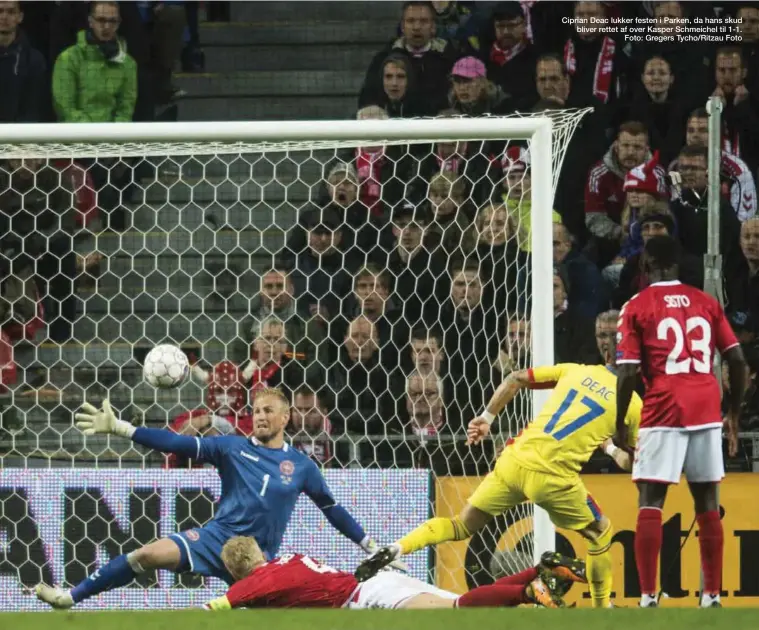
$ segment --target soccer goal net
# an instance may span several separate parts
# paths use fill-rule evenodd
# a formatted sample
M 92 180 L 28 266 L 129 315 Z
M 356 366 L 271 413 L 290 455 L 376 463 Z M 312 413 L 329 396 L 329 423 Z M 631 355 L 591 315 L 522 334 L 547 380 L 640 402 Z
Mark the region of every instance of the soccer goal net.
M 201 526 L 210 519 L 221 488 L 215 471 L 140 448 L 119 437 L 84 437 L 73 425 L 73 413 L 85 399 L 98 405 L 107 395 L 124 420 L 192 435 L 252 434 L 251 401 L 261 387 L 280 387 L 293 402 L 288 439 L 322 465 L 336 496 L 380 543 L 389 543 L 429 517 L 456 514 L 506 443 L 523 428 L 546 392 L 519 395 L 501 415 L 484 445 L 466 446 L 465 428 L 510 371 L 553 360 L 552 249 L 553 193 L 566 146 L 584 111 L 563 111 L 490 119 L 381 120 L 370 110 L 358 121 L 251 123 L 16 125 L 0 129 L 0 315 L 2 466 L 0 473 L 1 608 L 35 609 L 20 587 L 37 582 L 74 585 L 106 560 L 176 531 Z M 530 565 L 536 552 L 553 547 L 553 529 L 544 517 L 525 504 L 500 517 L 480 536 L 409 557 L 411 575 L 459 592 Z M 199 604 L 223 588 L 217 580 L 159 574 L 87 602 L 87 607 L 177 607 Z M 306 552 L 342 569 L 353 569 L 364 554 L 334 531 L 304 497 L 290 523 L 281 552 Z M 143 380 L 144 355 L 160 342 L 179 346 L 192 361 L 192 376 L 176 389 L 155 389 Z

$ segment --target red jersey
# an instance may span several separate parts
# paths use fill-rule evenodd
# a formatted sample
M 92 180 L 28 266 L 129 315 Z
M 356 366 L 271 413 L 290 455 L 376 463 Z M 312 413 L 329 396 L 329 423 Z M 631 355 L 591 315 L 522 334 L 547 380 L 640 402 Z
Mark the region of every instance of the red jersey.
M 340 608 L 348 602 L 358 585 L 356 580 L 352 574 L 339 571 L 303 555 L 296 554 L 282 556 L 257 568 L 246 578 L 237 582 L 228 590 L 226 597 L 232 608 L 242 607 L 303 608 L 307 607 L 322 608 Z
M 675 281 L 653 283 L 627 302 L 621 310 L 618 328 L 618 364 L 641 364 L 641 372 L 646 388 L 640 429 L 659 427 L 682 428 L 704 428 L 722 426 L 720 385 L 713 372 L 713 361 L 715 347 L 721 354 L 739 344 L 717 300 L 698 289 Z

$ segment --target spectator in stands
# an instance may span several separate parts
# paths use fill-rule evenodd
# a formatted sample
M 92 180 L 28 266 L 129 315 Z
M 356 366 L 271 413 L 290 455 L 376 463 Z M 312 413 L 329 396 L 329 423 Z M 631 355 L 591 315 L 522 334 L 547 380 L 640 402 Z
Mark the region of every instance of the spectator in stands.
M 206 386 L 206 406 L 192 411 L 181 414 L 174 419 L 169 428 L 176 433 L 195 437 L 208 437 L 233 434 L 248 436 L 253 434 L 253 419 L 247 404 L 246 380 L 238 366 L 228 360 L 215 365 L 211 371 L 206 371 L 196 366 L 193 367 L 193 376 Z M 166 456 L 166 467 L 171 468 L 200 468 L 203 464 L 174 454 Z
M 79 32 L 77 43 L 63 51 L 56 60 L 53 77 L 53 92 L 55 108 L 60 120 L 64 122 L 128 122 L 132 120 L 137 94 L 137 71 L 134 59 L 127 53 L 125 41 L 118 37 L 117 32 L 120 23 L 119 4 L 115 2 L 93 2 L 91 6 L 88 30 Z
M 19 122 L 24 123 L 41 122 L 45 120 L 46 95 L 48 91 L 46 67 L 43 55 L 31 45 L 23 32 L 19 27 L 24 16 L 18 1 L 2 1 L 0 5 L 0 83 L 3 87 L 3 97 L 0 101 L 0 123 L 8 123 Z
M 173 84 L 173 74 L 182 54 L 184 33 L 187 22 L 185 1 L 169 0 L 152 5 L 152 17 L 151 42 L 154 75 L 156 83 L 155 98 L 157 105 L 165 105 L 171 102 L 180 90 Z
M 321 344 L 325 336 L 325 328 L 320 318 L 314 318 L 304 303 L 297 300 L 294 294 L 292 279 L 285 270 L 275 265 L 262 275 L 259 293 L 250 300 L 250 315 L 240 323 L 239 332 L 229 355 L 241 364 L 250 359 L 252 341 L 259 336 L 261 323 L 271 316 L 279 318 L 285 325 L 285 336 L 294 349 L 295 355 L 303 355 L 302 363 L 309 366 L 315 361 L 319 361 L 325 349 Z
M 446 279 L 445 268 L 447 260 L 443 252 L 431 250 L 424 246 L 423 239 L 430 220 L 429 213 L 425 205 L 415 206 L 410 202 L 401 202 L 393 211 L 391 229 L 394 245 L 386 259 L 385 267 L 393 279 L 394 291 L 398 309 L 401 314 L 404 326 L 414 327 L 425 322 L 430 324 L 436 321 L 440 306 L 447 295 L 449 289 Z
M 615 308 L 620 308 L 630 299 L 649 285 L 649 281 L 642 264 L 641 251 L 627 258 L 620 274 L 619 283 L 614 293 L 613 304 Z M 655 211 L 642 216 L 639 222 L 641 236 L 644 244 L 652 237 L 662 235 L 675 236 L 675 219 L 669 211 L 659 212 Z M 704 268 L 702 258 L 684 251 L 680 255 L 679 274 L 679 280 L 684 283 L 699 288 L 703 288 L 704 276 Z
M 244 369 L 244 375 L 252 374 L 246 381 L 250 380 L 251 398 L 253 400 L 257 391 L 261 389 L 275 387 L 280 389 L 288 396 L 305 382 L 317 378 L 323 378 L 322 370 L 316 361 L 304 368 L 304 354 L 292 352 L 292 345 L 285 335 L 286 331 L 285 323 L 275 316 L 270 316 L 261 322 L 258 335 L 252 342 L 251 361 Z
M 444 337 L 439 328 L 418 327 L 412 330 L 410 338 L 409 350 L 411 370 L 415 371 L 423 376 L 432 372 L 439 374 L 443 373 L 443 365 L 445 361 Z
M 604 268 L 603 275 L 606 282 L 614 289 L 619 284 L 619 275 L 627 259 L 642 252 L 643 246 L 639 222 L 642 217 L 650 213 L 668 212 L 668 202 L 660 190 L 660 186 L 656 171 L 659 166 L 659 154 L 657 150 L 651 159 L 629 171 L 624 178 L 623 190 L 625 197 L 625 203 L 622 213 L 621 222 L 625 235 L 620 252 L 609 265 Z
M 571 363 L 592 364 L 596 362 L 598 357 L 594 334 L 595 318 L 582 316 L 575 309 L 568 299 L 569 292 L 571 288 L 567 275 L 563 269 L 555 269 L 553 276 L 554 327 L 554 350 L 556 363 Z
M 621 78 L 625 72 L 623 56 L 613 38 L 600 32 L 601 22 L 606 16 L 604 4 L 599 1 L 575 2 L 574 9 L 574 17 L 579 20 L 578 25 L 582 25 L 582 30 L 576 30 L 564 44 L 564 64 L 572 80 L 572 88 L 568 99 L 570 107 L 583 107 L 605 105 L 615 102 L 622 94 L 624 87 Z
M 381 67 L 390 52 L 401 52 L 408 55 L 415 70 L 419 91 L 429 103 L 445 103 L 448 81 L 448 75 L 457 55 L 453 43 L 440 38 L 435 37 L 435 28 L 436 12 L 431 2 L 412 0 L 403 3 L 402 36 L 374 56 L 368 68 L 359 99 L 360 103 L 375 103 L 382 98 L 383 91 Z
M 531 323 L 521 311 L 506 316 L 506 328 L 503 340 L 499 349 L 497 358 L 493 366 L 502 381 L 512 372 L 528 368 L 531 364 Z
M 344 236 L 345 231 L 343 219 L 332 207 L 321 211 L 313 208 L 303 213 L 300 222 L 307 232 L 306 247 L 295 246 L 291 249 L 290 241 L 280 256 L 279 268 L 290 271 L 295 294 L 312 316 L 318 316 L 326 322 L 339 314 L 342 301 L 351 289 L 351 274 L 355 267 L 350 255 L 346 255 L 350 249 L 349 239 Z
M 683 144 L 684 127 L 688 114 L 688 103 L 674 83 L 674 77 L 670 65 L 663 57 L 653 56 L 645 61 L 641 77 L 641 84 L 634 87 L 629 105 L 620 104 L 617 115 L 619 120 L 639 120 L 649 129 L 651 149 L 660 153 L 662 164 L 667 164 L 675 158 Z
M 707 172 L 708 157 L 706 148 L 697 146 L 685 146 L 679 154 L 679 170 L 682 180 L 682 188 L 678 197 L 671 202 L 670 208 L 675 219 L 680 240 L 685 250 L 697 256 L 702 256 L 707 253 L 708 227 L 707 196 L 708 177 Z M 725 199 L 721 199 L 720 212 L 721 250 L 724 254 L 724 273 L 733 273 L 739 263 L 740 253 L 739 246 L 740 224 L 734 210 Z
M 740 221 L 744 221 L 757 213 L 757 194 L 754 176 L 745 162 L 735 154 L 723 149 L 721 160 L 720 176 L 721 184 L 721 195 L 730 201 Z M 686 146 L 708 147 L 708 114 L 705 108 L 701 107 L 691 112 L 686 127 Z M 675 158 L 668 168 L 669 172 L 678 170 L 678 162 Z
M 448 363 L 448 373 L 453 389 L 452 405 L 446 414 L 451 430 L 458 431 L 473 417 L 477 414 L 492 392 L 492 377 L 489 362 L 495 350 L 495 319 L 490 305 L 483 304 L 483 282 L 478 265 L 472 261 L 456 260 L 450 265 L 451 289 L 450 298 L 440 311 L 440 320 L 445 336 L 444 344 Z M 471 383 L 480 383 L 478 387 L 472 388 Z
M 757 142 L 759 126 L 759 117 L 756 113 L 759 94 L 751 94 L 745 82 L 747 71 L 742 56 L 742 50 L 738 47 L 728 46 L 720 48 L 717 52 L 715 63 L 715 77 L 716 87 L 712 95 L 721 98 L 724 104 L 724 109 L 722 114 L 725 127 L 725 148 L 745 160 L 753 173 L 757 172 L 759 161 Z
M 574 244 L 574 238 L 564 224 L 553 222 L 553 254 L 554 264 L 558 266 L 566 276 L 568 280 L 568 299 L 572 304 L 577 314 L 583 317 L 591 318 L 609 306 L 609 296 L 599 270 Z
M 577 129 L 567 147 L 559 178 L 555 196 L 555 206 L 565 224 L 577 238 L 584 236 L 585 230 L 584 195 L 584 184 L 588 172 L 598 155 L 602 154 L 607 148 L 606 131 L 609 119 L 607 113 L 599 106 L 594 111 L 584 116 L 580 121 Z M 569 106 L 567 102 L 571 87 L 571 80 L 560 57 L 552 53 L 539 56 L 536 66 L 535 83 L 540 100 L 533 109 L 541 112 L 547 109 L 563 109 Z
M 479 36 L 470 38 L 469 42 L 473 53 L 486 65 L 488 79 L 502 89 L 513 108 L 522 111 L 530 107 L 537 97 L 534 81 L 536 58 L 535 50 L 527 35 L 527 22 L 524 10 L 518 1 L 497 3 Z
M 394 51 L 389 54 L 382 64 L 380 69 L 382 80 L 382 91 L 381 95 L 375 95 L 366 103 L 360 99 L 369 96 L 362 91 L 359 101 L 359 109 L 374 104 L 384 109 L 390 118 L 409 118 L 432 115 L 436 111 L 435 107 L 440 104 L 430 103 L 419 91 L 415 74 L 415 69 L 407 53 Z
M 431 2 L 436 13 L 435 23 L 437 36 L 453 43 L 466 38 L 470 22 L 476 13 L 475 1 L 458 1 L 438 0 Z
M 327 410 L 321 396 L 309 386 L 305 385 L 295 390 L 290 420 L 287 431 L 294 443 L 295 448 L 309 456 L 320 466 L 329 466 L 333 455 L 333 444 L 331 439 L 332 429 Z
M 595 338 L 597 347 L 598 355 L 596 362 L 605 363 L 607 357 L 612 352 L 612 356 L 616 356 L 617 334 L 617 326 L 620 314 L 618 310 L 608 310 L 599 314 L 595 320 Z
M 378 332 L 374 323 L 365 317 L 359 316 L 350 323 L 339 354 L 339 360 L 328 372 L 329 387 L 336 397 L 335 413 L 331 415 L 336 433 L 344 431 L 360 435 L 383 435 L 396 416 L 395 402 L 398 398 L 397 372 L 388 370 L 381 362 Z
M 727 298 L 726 309 L 730 312 L 742 311 L 750 314 L 755 320 L 759 319 L 759 218 L 754 217 L 744 222 L 741 227 L 740 236 L 740 247 L 742 256 L 734 273 L 725 274 L 725 291 Z
M 528 147 L 517 144 L 508 147 L 501 158 L 500 163 L 503 175 L 500 185 L 501 189 L 501 198 L 510 215 L 513 219 L 519 246 L 524 252 L 531 252 L 532 247 L 531 236 L 532 232 L 531 201 L 531 190 L 532 186 L 530 153 Z M 561 216 L 554 210 L 552 217 L 554 222 L 561 222 Z
M 475 236 L 471 227 L 471 222 L 466 211 L 466 189 L 464 179 L 445 172 L 440 172 L 431 179 L 428 189 L 427 198 L 432 215 L 431 220 L 425 231 L 425 247 L 433 252 L 441 252 L 448 256 L 465 254 L 471 251 L 475 244 Z
M 397 335 L 402 339 L 406 339 L 409 331 L 400 329 L 407 323 L 400 318 L 399 307 L 392 292 L 392 284 L 390 276 L 386 270 L 371 264 L 359 270 L 354 276 L 353 283 L 353 293 L 343 302 L 343 312 L 347 322 L 353 321 L 358 317 L 363 316 L 374 324 L 381 349 L 385 348 L 388 343 L 392 343 Z M 340 326 L 335 326 L 336 331 L 344 332 L 345 327 L 340 331 Z
M 444 407 L 444 393 L 442 377 L 436 372 L 430 371 L 423 374 L 415 370 L 406 378 L 406 399 L 405 404 L 408 417 L 408 428 L 411 433 L 419 437 L 433 437 L 443 430 L 445 424 Z
M 742 39 L 741 43 L 742 55 L 747 72 L 745 83 L 750 93 L 754 94 L 759 93 L 759 7 L 754 3 L 746 3 L 744 6 L 740 6 L 737 11 L 736 17 L 741 20 L 739 26 Z
M 35 262 L 35 271 L 40 293 L 46 305 L 49 340 L 60 343 L 71 340 L 74 322 L 77 317 L 77 297 L 73 287 L 76 274 L 76 257 L 73 246 L 73 237 L 75 221 L 72 192 L 61 185 L 61 173 L 41 159 L 9 160 L 0 172 L 0 231 L 7 243 L 11 241 L 17 242 L 18 250 Z
M 688 42 L 693 45 L 683 47 L 674 37 L 672 42 L 642 42 L 633 46 L 632 55 L 638 77 L 643 71 L 645 62 L 652 57 L 661 57 L 669 64 L 674 80 L 674 84 L 688 111 L 704 104 L 709 92 L 709 74 L 713 65 L 712 43 Z M 662 34 L 673 35 L 678 20 L 695 17 L 688 10 L 697 12 L 699 3 L 687 3 L 667 0 L 653 3 L 653 16 L 657 21 L 656 26 Z
M 625 176 L 629 171 L 652 157 L 649 149 L 648 130 L 641 122 L 631 121 L 622 124 L 619 128 L 616 140 L 606 154 L 590 171 L 588 175 L 585 196 L 585 219 L 587 227 L 594 239 L 593 246 L 597 264 L 603 267 L 617 255 L 626 236 L 624 228 L 621 223 L 624 204 L 624 194 L 623 187 Z M 654 171 L 660 193 L 667 194 L 666 175 L 661 167 L 657 166 Z
M 468 142 L 437 142 L 431 153 L 427 153 L 419 162 L 408 188 L 406 198 L 413 198 L 427 194 L 429 184 L 438 173 L 448 173 L 455 179 L 459 179 L 464 186 L 464 197 L 479 205 L 490 199 L 497 178 L 489 157 L 491 150 L 488 143 Z M 461 117 L 457 110 L 448 109 L 438 112 L 438 118 Z M 468 214 L 470 220 L 474 218 L 473 207 Z
M 475 221 L 475 229 L 478 241 L 476 246 L 469 259 L 476 261 L 484 281 L 483 292 L 483 303 L 495 313 L 502 313 L 505 309 L 510 312 L 516 310 L 528 289 L 528 271 L 530 267 L 530 256 L 519 247 L 519 231 L 517 225 L 518 219 L 511 215 L 503 204 L 489 203 L 480 209 Z
M 449 106 L 461 114 L 468 116 L 499 115 L 505 115 L 514 111 L 514 104 L 508 100 L 501 87 L 488 80 L 485 65 L 482 61 L 475 57 L 469 56 L 459 59 L 454 65 L 451 72 L 451 79 L 452 87 L 448 97 Z
M 6 236 L 0 240 L 0 293 L 0 330 L 7 335 L 10 342 L 14 342 L 23 339 L 33 339 L 36 328 L 32 331 L 28 330 L 29 325 L 34 326 L 34 321 L 38 316 L 38 290 L 34 281 L 34 261 L 32 257 L 21 253 L 21 242 L 17 239 L 10 239 Z

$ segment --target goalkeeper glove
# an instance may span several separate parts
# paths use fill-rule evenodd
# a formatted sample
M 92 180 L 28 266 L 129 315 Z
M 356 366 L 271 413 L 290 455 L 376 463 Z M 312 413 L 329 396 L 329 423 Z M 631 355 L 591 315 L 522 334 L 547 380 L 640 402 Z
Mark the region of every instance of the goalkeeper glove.
M 375 553 L 380 547 L 374 539 L 368 536 L 366 536 L 360 543 L 361 548 L 369 555 Z M 399 559 L 392 561 L 389 566 L 404 573 L 408 573 L 409 567 L 404 562 Z
M 98 409 L 94 406 L 86 402 L 82 406 L 82 412 L 75 414 L 76 426 L 87 436 L 98 434 L 111 434 L 131 438 L 136 428 L 128 422 L 122 421 L 117 418 L 110 405 L 110 403 L 107 399 L 102 402 L 102 409 Z

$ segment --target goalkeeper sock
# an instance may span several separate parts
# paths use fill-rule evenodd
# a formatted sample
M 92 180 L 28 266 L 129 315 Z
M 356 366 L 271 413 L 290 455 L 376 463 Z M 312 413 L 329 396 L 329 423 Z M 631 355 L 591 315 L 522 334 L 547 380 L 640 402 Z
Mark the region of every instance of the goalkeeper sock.
M 455 608 L 468 607 L 514 607 L 529 601 L 526 595 L 526 587 L 521 584 L 505 584 L 499 581 L 494 584 L 475 588 L 461 596 L 455 601 Z
M 610 522 L 608 526 L 598 537 L 596 541 L 590 542 L 586 559 L 589 588 L 594 608 L 607 608 L 611 606 L 612 574 L 612 564 L 610 550 L 612 539 L 613 529 Z
M 125 585 L 132 581 L 137 574 L 126 554 L 117 557 L 101 567 L 70 591 L 74 604 L 94 596 L 102 592 L 111 590 Z
M 468 539 L 471 535 L 458 516 L 452 519 L 439 517 L 430 519 L 396 542 L 402 554 L 410 554 L 431 545 L 434 545 L 449 541 L 458 541 Z

